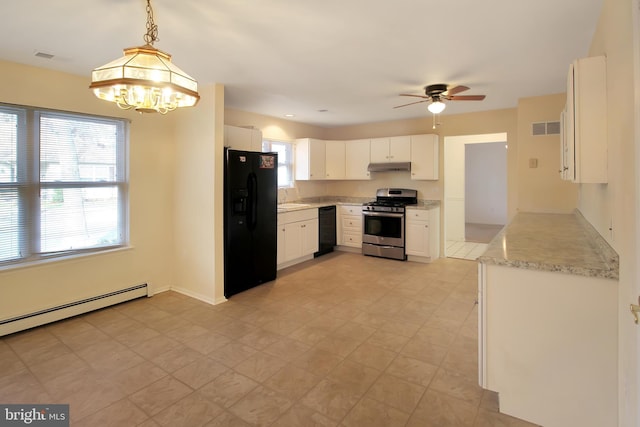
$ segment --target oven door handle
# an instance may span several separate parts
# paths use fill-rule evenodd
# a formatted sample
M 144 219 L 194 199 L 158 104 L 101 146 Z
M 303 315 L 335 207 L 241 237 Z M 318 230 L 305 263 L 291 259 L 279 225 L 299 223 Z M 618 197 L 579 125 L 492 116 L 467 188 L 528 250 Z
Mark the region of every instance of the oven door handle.
M 404 217 L 404 213 L 397 213 L 381 212 L 377 212 L 363 211 L 363 215 L 367 216 L 388 217 L 396 218 L 400 218 Z

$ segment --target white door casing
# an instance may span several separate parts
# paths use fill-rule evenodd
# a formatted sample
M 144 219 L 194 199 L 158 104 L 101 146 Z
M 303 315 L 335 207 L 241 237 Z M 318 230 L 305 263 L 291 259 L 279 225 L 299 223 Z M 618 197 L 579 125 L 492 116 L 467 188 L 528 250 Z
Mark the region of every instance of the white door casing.
M 465 144 L 488 143 L 503 142 L 507 143 L 507 132 L 500 133 L 457 136 L 444 136 L 444 143 L 444 236 L 445 242 L 449 240 L 464 241 L 465 235 Z M 445 256 L 447 256 L 446 251 L 446 243 L 445 244 Z
M 623 326 L 620 332 L 621 340 L 620 350 L 625 352 L 621 355 L 622 363 L 621 381 L 623 381 L 621 399 L 625 399 L 620 404 L 620 425 L 631 426 L 640 426 L 640 325 L 634 325 L 631 313 L 626 312 L 627 320 L 621 319 Z M 632 299 L 629 303 L 638 303 L 637 299 L 640 294 L 640 0 L 633 0 L 632 5 L 633 35 L 634 99 L 634 133 L 635 157 L 635 279 L 631 289 Z

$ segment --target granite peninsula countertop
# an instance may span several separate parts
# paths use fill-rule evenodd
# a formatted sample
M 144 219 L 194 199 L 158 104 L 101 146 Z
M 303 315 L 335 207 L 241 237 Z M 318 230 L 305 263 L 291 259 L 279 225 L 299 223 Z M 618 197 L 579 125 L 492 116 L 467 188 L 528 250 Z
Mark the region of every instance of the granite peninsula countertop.
M 618 280 L 619 268 L 618 255 L 577 210 L 572 214 L 520 213 L 492 240 L 484 254 L 478 258 L 478 262 L 532 270 L 556 272 Z

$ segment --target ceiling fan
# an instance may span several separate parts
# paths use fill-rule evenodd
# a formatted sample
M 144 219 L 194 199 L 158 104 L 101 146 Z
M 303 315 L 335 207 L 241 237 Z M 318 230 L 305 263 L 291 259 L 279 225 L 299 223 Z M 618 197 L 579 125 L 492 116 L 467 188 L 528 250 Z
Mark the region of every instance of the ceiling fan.
M 455 101 L 480 101 L 485 99 L 485 95 L 455 95 L 464 91 L 469 90 L 469 87 L 463 86 L 456 86 L 450 89 L 449 90 L 447 84 L 433 84 L 431 85 L 425 86 L 425 95 L 405 94 L 400 94 L 400 96 L 409 96 L 423 98 L 423 100 L 397 106 L 393 108 L 405 107 L 406 106 L 424 102 L 431 102 L 427 108 L 434 114 L 439 114 L 444 110 L 446 106 L 442 100 Z

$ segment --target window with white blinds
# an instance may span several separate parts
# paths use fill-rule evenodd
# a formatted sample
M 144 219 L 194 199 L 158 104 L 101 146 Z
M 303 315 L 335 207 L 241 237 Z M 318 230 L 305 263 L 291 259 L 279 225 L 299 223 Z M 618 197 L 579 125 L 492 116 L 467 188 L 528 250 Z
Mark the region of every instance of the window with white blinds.
M 128 244 L 128 205 L 127 150 L 128 126 L 125 120 L 106 118 L 4 105 L 0 105 L 0 265 L 17 263 L 45 258 L 116 247 Z
M 273 140 L 262 140 L 262 152 L 274 152 L 278 153 L 278 188 L 289 188 L 293 187 L 293 155 L 292 144 L 288 142 Z

